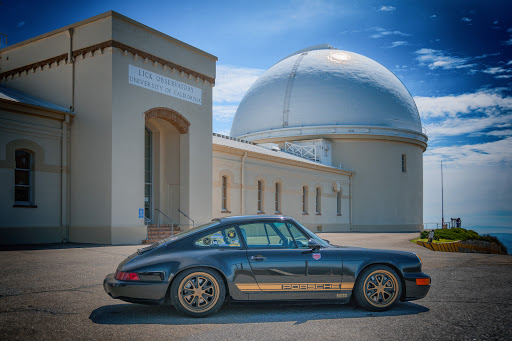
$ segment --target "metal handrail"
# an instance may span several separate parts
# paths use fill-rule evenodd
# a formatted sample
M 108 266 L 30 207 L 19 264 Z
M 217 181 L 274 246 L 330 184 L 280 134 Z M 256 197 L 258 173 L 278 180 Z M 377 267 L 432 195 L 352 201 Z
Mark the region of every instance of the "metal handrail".
M 187 218 L 192 222 L 192 226 L 194 227 L 194 223 L 195 224 L 193 219 L 192 219 L 186 214 L 178 208 L 178 212 L 185 216 Z
M 165 217 L 170 221 L 171 221 L 172 225 L 173 225 L 171 229 L 171 236 L 173 236 L 174 226 L 175 226 L 179 225 L 172 219 L 159 209 L 155 209 L 155 211 L 159 213 Z M 157 215 L 157 227 L 160 228 L 160 215 Z

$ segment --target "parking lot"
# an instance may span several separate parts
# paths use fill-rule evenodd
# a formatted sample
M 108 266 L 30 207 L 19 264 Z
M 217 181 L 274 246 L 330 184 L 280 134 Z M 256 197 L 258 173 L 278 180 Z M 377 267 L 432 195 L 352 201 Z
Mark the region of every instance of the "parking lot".
M 106 274 L 114 272 L 118 263 L 141 246 L 56 245 L 27 247 L 20 250 L 4 247 L 0 253 L 0 339 L 100 339 L 129 340 L 138 339 L 249 340 L 323 340 L 327 339 L 366 340 L 370 339 L 387 340 L 451 340 L 510 340 L 512 333 L 512 306 L 510 293 L 512 280 L 512 256 L 446 253 L 427 250 L 409 242 L 416 234 L 400 233 L 354 234 L 319 234 L 333 244 L 414 251 L 423 259 L 424 271 L 432 277 L 432 289 L 425 299 L 397 305 L 394 309 L 384 313 L 369 312 L 352 305 L 308 305 L 236 304 L 225 305 L 216 315 L 201 319 L 188 318 L 178 314 L 172 307 L 146 306 L 121 302 L 107 297 L 101 285 Z

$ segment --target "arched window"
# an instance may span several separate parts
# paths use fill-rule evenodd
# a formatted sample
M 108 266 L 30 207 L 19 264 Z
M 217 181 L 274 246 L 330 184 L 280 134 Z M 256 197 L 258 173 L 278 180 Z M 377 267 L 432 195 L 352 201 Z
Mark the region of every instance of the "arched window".
M 32 189 L 32 173 L 31 169 L 32 163 L 32 154 L 28 151 L 19 149 L 15 151 L 15 160 L 16 164 L 15 173 L 15 204 L 31 204 L 33 196 Z
M 222 176 L 221 183 L 222 188 L 221 192 L 222 192 L 221 196 L 221 201 L 222 205 L 221 210 L 225 212 L 228 211 L 228 181 L 226 176 Z
M 277 182 L 275 184 L 275 213 L 277 213 L 277 214 L 281 213 L 280 201 L 281 191 L 281 184 Z
M 303 186 L 302 189 L 302 210 L 303 214 L 308 214 L 308 188 L 307 186 Z
M 319 215 L 321 214 L 321 191 L 320 187 L 317 187 L 316 190 L 316 214 Z
M 258 213 L 262 213 L 263 211 L 263 192 L 264 190 L 263 183 L 262 181 L 258 181 L 257 184 L 257 209 Z
M 337 215 L 339 216 L 343 215 L 341 213 L 341 203 L 342 191 L 340 190 L 338 191 L 337 192 Z

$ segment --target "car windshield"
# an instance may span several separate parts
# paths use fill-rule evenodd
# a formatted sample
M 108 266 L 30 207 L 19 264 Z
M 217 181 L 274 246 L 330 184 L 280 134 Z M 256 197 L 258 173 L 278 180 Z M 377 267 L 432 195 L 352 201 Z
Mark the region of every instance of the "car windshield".
M 204 229 L 218 225 L 221 222 L 217 221 L 211 221 L 209 223 L 197 226 L 193 228 L 179 233 L 161 240 L 156 243 L 158 246 L 169 242 L 173 242 L 180 239 L 184 238 L 197 232 Z
M 315 240 L 323 247 L 330 247 L 330 246 L 327 242 L 316 235 L 304 226 L 297 221 L 295 222 L 307 233 L 310 238 Z

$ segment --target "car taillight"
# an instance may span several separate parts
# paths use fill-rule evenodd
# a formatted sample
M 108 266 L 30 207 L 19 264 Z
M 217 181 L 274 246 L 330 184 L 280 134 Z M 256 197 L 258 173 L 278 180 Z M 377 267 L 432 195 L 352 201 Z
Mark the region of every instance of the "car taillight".
M 127 281 L 131 281 L 140 280 L 140 279 L 137 273 L 124 272 L 120 271 L 116 271 L 115 278 L 117 280 Z
M 416 280 L 416 284 L 419 285 L 429 285 L 430 283 L 430 279 L 428 278 L 417 278 Z

